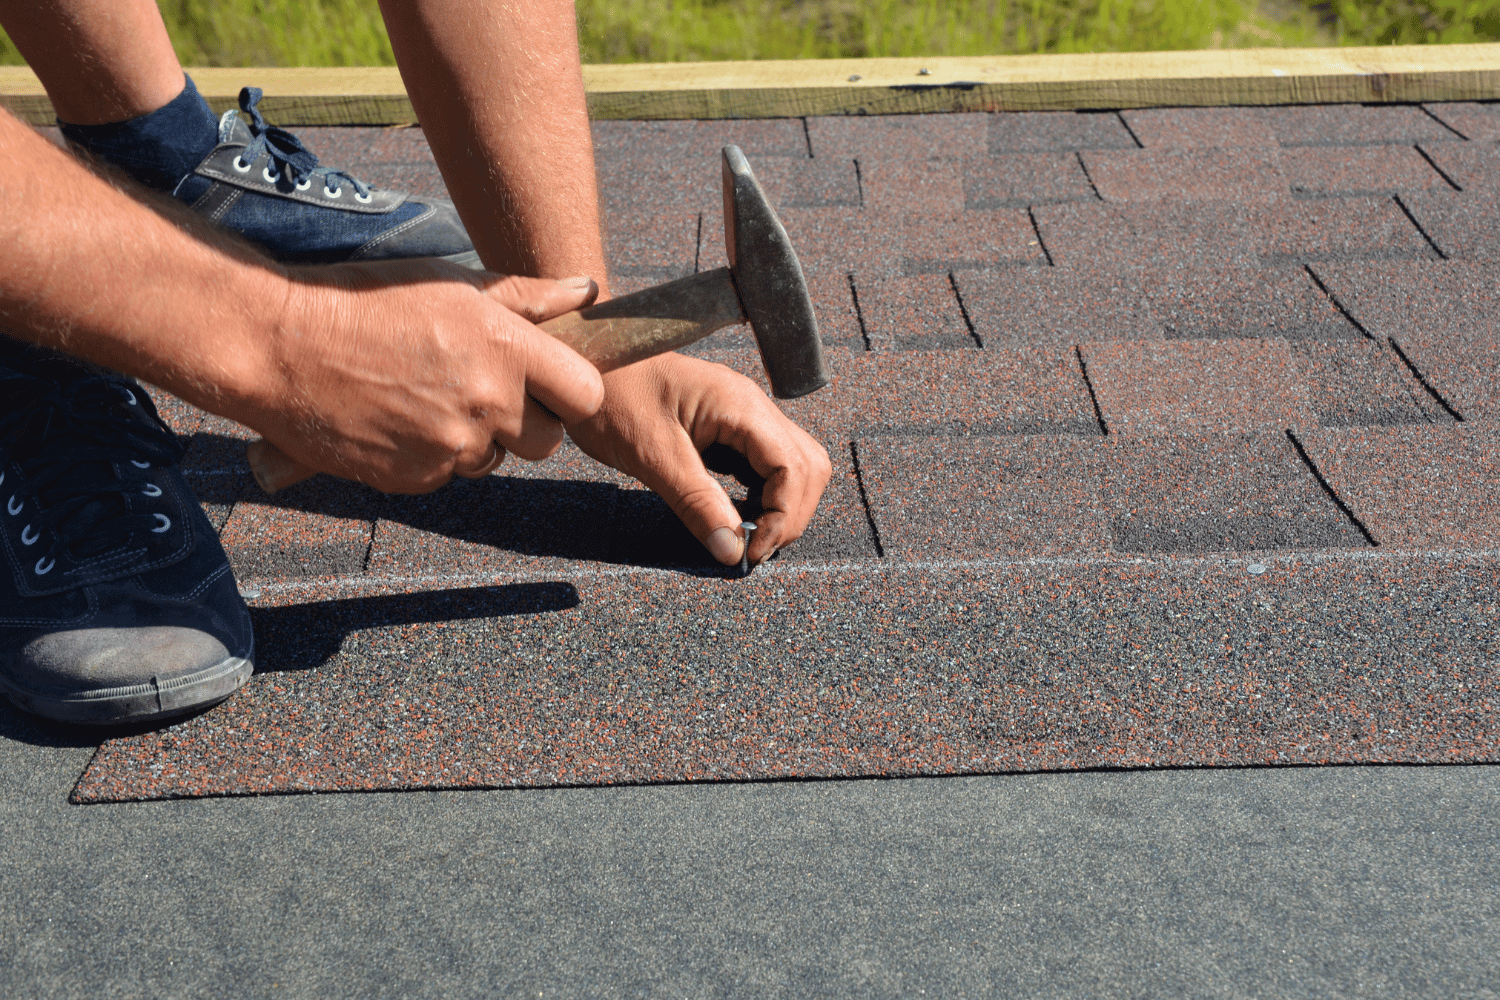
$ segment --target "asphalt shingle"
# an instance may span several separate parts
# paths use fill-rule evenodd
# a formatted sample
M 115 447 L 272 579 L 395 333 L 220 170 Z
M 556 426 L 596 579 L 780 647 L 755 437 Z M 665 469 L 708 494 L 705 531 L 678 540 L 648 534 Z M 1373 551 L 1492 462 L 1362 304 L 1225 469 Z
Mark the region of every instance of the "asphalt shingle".
M 284 791 L 879 775 L 1080 767 L 1495 759 L 1493 604 L 1460 592 L 1494 593 L 1500 345 L 1491 106 L 1318 106 L 594 124 L 609 258 L 618 291 L 725 264 L 718 147 L 744 145 L 804 264 L 835 384 L 779 406 L 829 451 L 834 478 L 807 533 L 745 579 L 711 561 L 659 497 L 569 445 L 546 463 L 506 462 L 497 473 L 418 497 L 388 497 L 324 476 L 268 498 L 250 480 L 242 457 L 249 430 L 151 391 L 188 446 L 184 467 L 254 601 L 258 676 L 226 705 L 167 728 L 107 741 L 77 786 L 77 801 Z M 322 158 L 380 183 L 434 194 L 442 185 L 421 130 L 302 130 Z M 763 484 L 743 459 L 718 446 L 704 457 L 746 517 L 759 513 Z M 691 351 L 766 384 L 749 330 L 738 325 Z

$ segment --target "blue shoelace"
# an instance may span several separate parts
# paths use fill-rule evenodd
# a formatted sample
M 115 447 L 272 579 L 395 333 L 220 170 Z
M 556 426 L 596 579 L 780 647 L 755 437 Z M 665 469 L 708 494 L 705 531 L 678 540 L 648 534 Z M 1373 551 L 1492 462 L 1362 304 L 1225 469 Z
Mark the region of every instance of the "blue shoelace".
M 348 181 L 360 197 L 368 196 L 369 186 L 345 171 L 319 165 L 318 157 L 305 147 L 297 137 L 285 129 L 267 123 L 257 107 L 264 93 L 260 88 L 246 87 L 239 92 L 239 103 L 241 110 L 250 116 L 249 130 L 253 138 L 240 155 L 245 163 L 253 163 L 263 154 L 269 154 L 278 174 L 288 183 L 295 185 L 309 178 L 320 178 L 327 190 L 335 193 L 341 190 L 343 181 Z
M 37 566 L 46 566 L 64 546 L 78 559 L 126 546 L 153 527 L 152 519 L 132 516 L 124 495 L 142 491 L 143 482 L 122 480 L 113 467 L 131 462 L 139 469 L 176 465 L 184 454 L 182 444 L 160 418 L 145 391 L 122 380 L 89 374 L 64 381 L 0 367 L 0 398 L 7 400 L 7 409 L 0 412 L 0 444 L 21 473 L 19 482 L 0 465 L 0 501 L 9 517 L 26 516 L 22 537 L 28 556 L 40 556 Z

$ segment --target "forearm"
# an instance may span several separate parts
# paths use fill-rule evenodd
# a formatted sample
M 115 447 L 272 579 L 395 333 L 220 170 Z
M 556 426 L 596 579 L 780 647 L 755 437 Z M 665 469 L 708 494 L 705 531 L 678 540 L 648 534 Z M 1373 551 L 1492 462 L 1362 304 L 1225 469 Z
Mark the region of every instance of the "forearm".
M 192 234 L 120 191 L 12 116 L 0 111 L 0 246 L 5 247 L 5 266 L 0 269 L 0 307 L 7 335 L 56 348 L 152 382 L 195 404 L 230 415 L 248 403 L 265 377 L 263 364 L 289 284 L 282 272 L 253 252 L 199 225 Z
M 542 277 L 593 276 L 606 294 L 592 147 L 582 82 L 573 0 L 382 0 L 382 7 L 408 92 L 458 209 L 486 266 L 493 271 Z

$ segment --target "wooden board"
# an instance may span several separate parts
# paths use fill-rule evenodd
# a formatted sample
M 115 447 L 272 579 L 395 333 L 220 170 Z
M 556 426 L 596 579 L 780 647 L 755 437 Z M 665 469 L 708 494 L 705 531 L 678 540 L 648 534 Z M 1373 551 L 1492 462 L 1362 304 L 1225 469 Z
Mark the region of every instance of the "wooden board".
M 601 65 L 584 67 L 592 117 L 650 119 L 802 116 L 807 115 L 1320 103 L 1476 100 L 1500 98 L 1500 44 L 1303 49 L 1262 49 L 1065 55 Z M 415 119 L 397 69 L 201 68 L 190 72 L 216 111 L 232 107 L 240 87 L 251 82 L 267 92 L 262 105 L 270 119 L 285 125 L 402 124 Z M 0 67 L 0 105 L 36 124 L 52 123 L 51 103 L 26 67 Z

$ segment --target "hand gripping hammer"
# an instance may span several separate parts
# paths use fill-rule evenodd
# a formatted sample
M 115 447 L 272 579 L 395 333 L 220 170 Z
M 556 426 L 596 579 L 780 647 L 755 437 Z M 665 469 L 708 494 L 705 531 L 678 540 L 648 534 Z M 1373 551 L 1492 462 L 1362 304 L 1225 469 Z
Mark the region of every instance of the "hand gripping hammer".
M 823 358 L 818 330 L 801 266 L 787 235 L 739 147 L 730 144 L 722 149 L 725 234 L 730 266 L 689 276 L 552 318 L 539 328 L 576 350 L 603 373 L 693 343 L 724 327 L 749 321 L 774 395 L 785 400 L 809 394 L 831 382 Z M 257 483 L 270 494 L 314 474 L 266 440 L 256 440 L 247 447 L 247 457 Z

